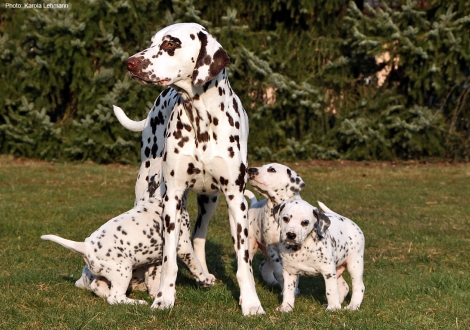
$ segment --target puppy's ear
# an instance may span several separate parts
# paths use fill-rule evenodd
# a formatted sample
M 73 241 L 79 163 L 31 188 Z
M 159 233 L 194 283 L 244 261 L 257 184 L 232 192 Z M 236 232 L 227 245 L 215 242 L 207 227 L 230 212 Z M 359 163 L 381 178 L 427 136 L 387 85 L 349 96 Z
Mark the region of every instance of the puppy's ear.
M 306 185 L 302 178 L 299 176 L 297 176 L 296 181 L 296 182 L 299 186 L 299 189 L 302 190 L 306 187 Z
M 320 240 L 324 238 L 325 234 L 331 223 L 330 219 L 322 212 L 314 207 L 313 212 L 314 216 L 317 218 L 317 222 L 315 223 L 314 227 L 318 236 Z
M 200 86 L 213 79 L 226 67 L 230 64 L 230 58 L 220 44 L 216 40 L 214 37 L 205 31 L 200 31 L 197 35 L 201 44 L 200 50 L 192 76 L 192 81 L 195 86 Z
M 149 196 L 147 197 L 156 197 L 155 193 L 160 186 L 161 180 L 161 170 L 162 160 L 161 158 L 157 158 L 154 162 L 150 168 L 148 173 L 149 177 L 148 182 L 148 190 Z
M 280 226 L 281 222 L 279 219 L 279 216 L 282 211 L 284 208 L 286 203 L 284 201 L 283 203 L 276 205 L 272 210 L 273 215 L 276 221 Z
M 292 192 L 297 193 L 298 193 L 305 188 L 306 185 L 302 178 L 294 172 L 293 174 L 290 168 L 287 172 L 290 177 L 291 184 L 290 189 Z

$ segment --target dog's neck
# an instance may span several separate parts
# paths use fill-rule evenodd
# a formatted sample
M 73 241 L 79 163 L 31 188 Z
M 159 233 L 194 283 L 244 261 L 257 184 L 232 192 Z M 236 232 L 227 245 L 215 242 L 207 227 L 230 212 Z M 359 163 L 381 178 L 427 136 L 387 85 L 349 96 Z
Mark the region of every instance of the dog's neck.
M 178 91 L 184 102 L 184 107 L 194 129 L 197 134 L 199 142 L 203 142 L 207 137 L 208 132 L 207 128 L 211 126 L 214 128 L 213 121 L 213 114 L 221 111 L 229 111 L 228 106 L 225 108 L 226 100 L 233 95 L 225 70 L 222 70 L 215 78 L 200 86 L 195 86 L 189 78 L 188 79 L 179 81 L 171 86 Z M 231 103 L 229 106 L 232 107 Z

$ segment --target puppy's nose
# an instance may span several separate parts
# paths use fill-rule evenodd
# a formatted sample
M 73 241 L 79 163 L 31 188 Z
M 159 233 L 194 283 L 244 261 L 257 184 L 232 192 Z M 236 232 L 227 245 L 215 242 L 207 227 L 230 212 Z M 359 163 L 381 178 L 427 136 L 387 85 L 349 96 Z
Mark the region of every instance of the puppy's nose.
M 139 63 L 139 60 L 135 57 L 131 57 L 127 59 L 126 62 L 127 69 L 130 71 L 136 71 Z
M 248 174 L 251 175 L 257 175 L 258 173 L 258 169 L 256 168 L 249 168 L 248 170 Z
M 289 233 L 286 233 L 287 238 L 292 240 L 296 238 L 296 234 L 292 232 L 287 232 Z

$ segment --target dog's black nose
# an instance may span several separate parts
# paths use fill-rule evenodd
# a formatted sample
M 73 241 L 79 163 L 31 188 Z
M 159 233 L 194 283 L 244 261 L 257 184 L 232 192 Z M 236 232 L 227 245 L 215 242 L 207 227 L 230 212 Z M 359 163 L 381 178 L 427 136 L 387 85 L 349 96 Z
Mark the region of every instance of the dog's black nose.
M 248 170 L 248 174 L 251 175 L 257 175 L 258 173 L 258 169 L 256 168 L 249 168 Z
M 292 240 L 296 238 L 296 234 L 291 232 L 287 232 L 289 233 L 286 233 L 287 238 Z

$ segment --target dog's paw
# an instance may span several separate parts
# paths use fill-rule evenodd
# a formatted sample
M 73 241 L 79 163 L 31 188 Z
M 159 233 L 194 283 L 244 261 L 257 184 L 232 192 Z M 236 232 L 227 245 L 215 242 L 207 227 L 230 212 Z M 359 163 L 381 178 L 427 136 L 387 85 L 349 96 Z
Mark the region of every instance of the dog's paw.
M 341 305 L 327 305 L 326 311 L 334 311 L 341 310 Z
M 240 304 L 242 309 L 242 313 L 244 316 L 257 315 L 261 315 L 265 314 L 265 312 L 261 305 L 259 299 L 257 299 L 243 300 L 241 297 L 239 300 L 239 306 Z
M 197 280 L 197 284 L 202 287 L 210 287 L 214 285 L 216 280 L 216 277 L 213 275 L 211 274 L 207 274 L 209 275 L 205 278 L 201 280 Z
M 172 308 L 174 305 L 175 299 L 174 295 L 172 296 L 165 297 L 162 293 L 163 292 L 159 292 L 156 296 L 156 298 L 151 306 L 151 309 L 157 309 L 162 310 Z
M 289 305 L 281 305 L 280 307 L 276 308 L 276 311 L 281 312 L 291 312 L 293 311 L 293 307 Z
M 352 304 L 352 303 L 350 304 L 343 309 L 348 310 L 354 311 L 359 309 L 360 305 L 356 304 Z
M 149 304 L 144 300 L 138 300 L 132 299 L 125 297 L 120 298 L 108 297 L 107 302 L 112 305 L 119 304 L 123 304 L 138 305 L 140 304 L 144 305 Z

